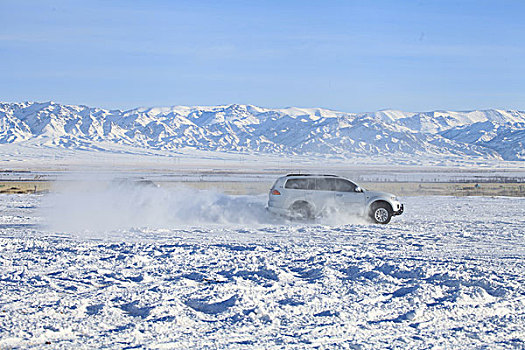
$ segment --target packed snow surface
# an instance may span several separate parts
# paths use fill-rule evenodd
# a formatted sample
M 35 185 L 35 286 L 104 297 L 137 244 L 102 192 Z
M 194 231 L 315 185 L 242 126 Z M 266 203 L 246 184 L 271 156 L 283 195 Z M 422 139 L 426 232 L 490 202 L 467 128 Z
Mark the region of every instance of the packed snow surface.
M 230 196 L 213 192 L 198 192 L 185 189 L 149 189 L 131 190 L 120 195 L 98 189 L 84 190 L 78 187 L 52 195 L 0 195 L 0 347 L 53 348 L 201 348 L 343 348 L 366 349 L 391 348 L 525 348 L 525 198 L 451 197 L 403 197 L 407 210 L 386 226 L 371 224 L 361 219 L 345 218 L 299 223 L 269 216 L 264 209 L 266 196 Z

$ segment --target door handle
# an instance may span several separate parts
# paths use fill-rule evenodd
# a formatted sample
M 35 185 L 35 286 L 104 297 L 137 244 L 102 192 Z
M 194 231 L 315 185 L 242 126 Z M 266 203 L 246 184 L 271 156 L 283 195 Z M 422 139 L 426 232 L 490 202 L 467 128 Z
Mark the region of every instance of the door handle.
M 336 194 L 337 197 L 341 197 L 344 195 L 342 194 Z

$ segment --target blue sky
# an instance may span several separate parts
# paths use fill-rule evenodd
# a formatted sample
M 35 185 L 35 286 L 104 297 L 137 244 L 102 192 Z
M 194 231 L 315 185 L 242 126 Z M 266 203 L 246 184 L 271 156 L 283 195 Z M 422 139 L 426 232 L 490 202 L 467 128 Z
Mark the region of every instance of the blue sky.
M 525 109 L 525 1 L 261 1 L 48 1 L 0 0 L 0 101 L 48 101 L 125 109 L 141 106 L 204 105 L 239 103 L 270 107 L 322 107 L 352 112 L 372 111 L 387 108 L 415 111 L 442 109 L 460 110 L 490 108 Z

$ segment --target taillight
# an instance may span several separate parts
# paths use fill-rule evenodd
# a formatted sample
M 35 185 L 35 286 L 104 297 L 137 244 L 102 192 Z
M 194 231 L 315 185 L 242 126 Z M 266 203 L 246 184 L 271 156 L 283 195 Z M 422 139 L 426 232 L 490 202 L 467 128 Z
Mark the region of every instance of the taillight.
M 272 195 L 281 195 L 281 194 L 277 189 L 273 189 L 271 192 Z

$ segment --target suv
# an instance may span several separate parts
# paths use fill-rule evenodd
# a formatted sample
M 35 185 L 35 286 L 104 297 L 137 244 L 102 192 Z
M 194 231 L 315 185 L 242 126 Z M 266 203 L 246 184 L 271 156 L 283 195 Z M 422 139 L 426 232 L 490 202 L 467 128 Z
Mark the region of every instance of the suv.
M 273 213 L 287 216 L 298 219 L 312 219 L 334 210 L 342 209 L 356 215 L 368 216 L 377 223 L 386 224 L 390 222 L 392 216 L 403 214 L 404 207 L 393 194 L 365 190 L 349 180 L 335 175 L 290 174 L 280 178 L 275 182 L 270 191 L 267 209 Z

